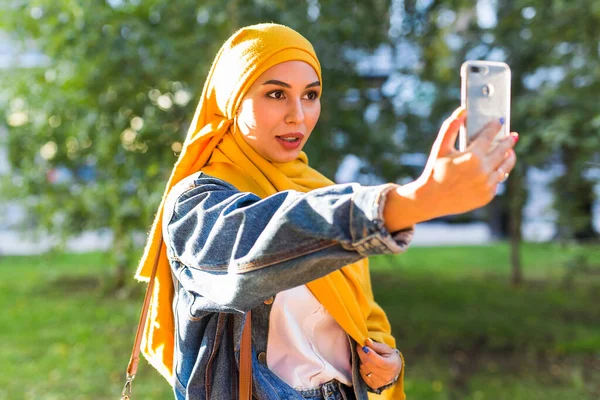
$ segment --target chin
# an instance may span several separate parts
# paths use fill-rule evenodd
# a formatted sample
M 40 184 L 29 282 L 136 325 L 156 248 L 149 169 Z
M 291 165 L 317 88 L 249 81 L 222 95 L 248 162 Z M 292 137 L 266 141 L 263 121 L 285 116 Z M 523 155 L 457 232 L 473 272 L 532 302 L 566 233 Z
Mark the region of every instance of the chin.
M 274 157 L 270 157 L 271 161 L 273 162 L 280 163 L 284 163 L 293 161 L 297 158 L 300 153 L 300 151 L 294 151 L 296 152 L 290 154 L 278 155 Z

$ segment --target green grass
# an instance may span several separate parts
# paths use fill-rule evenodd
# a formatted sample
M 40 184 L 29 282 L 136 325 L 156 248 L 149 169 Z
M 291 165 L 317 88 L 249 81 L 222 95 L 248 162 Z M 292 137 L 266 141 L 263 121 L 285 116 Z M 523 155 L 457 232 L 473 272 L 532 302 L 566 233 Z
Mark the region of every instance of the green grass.
M 386 309 L 399 347 L 404 351 L 408 364 L 406 380 L 408 394 L 415 399 L 595 399 L 600 397 L 600 283 L 597 273 L 600 269 L 600 248 L 596 246 L 563 247 L 549 244 L 527 244 L 523 246 L 523 271 L 527 281 L 519 288 L 510 287 L 509 245 L 499 244 L 491 246 L 474 246 L 423 248 L 412 248 L 402 256 L 379 256 L 372 260 L 373 285 L 378 302 Z M 563 279 L 577 257 L 586 259 L 593 273 L 576 274 L 568 286 Z
M 106 258 L 99 254 L 79 255 L 52 255 L 36 257 L 0 257 L 0 346 L 2 369 L 0 376 L 0 399 L 7 400 L 112 399 L 119 398 L 124 372 L 127 366 L 141 302 L 142 292 L 128 298 L 104 294 L 98 289 L 96 277 L 107 275 Z M 139 375 L 133 385 L 137 399 L 172 399 L 170 387 L 147 363 L 141 362 Z
M 510 252 L 509 245 L 504 242 L 490 246 L 423 247 L 410 248 L 406 253 L 399 256 L 379 256 L 374 258 L 373 265 L 377 271 L 388 270 L 398 271 L 398 269 L 408 274 L 416 274 L 420 275 L 431 274 L 438 278 L 462 280 L 466 277 L 473 278 L 504 278 L 509 276 L 510 272 L 509 256 Z M 554 280 L 560 279 L 568 272 L 567 265 L 571 265 L 577 256 L 583 257 L 590 263 L 595 263 L 600 269 L 600 246 L 561 246 L 553 244 L 535 244 L 527 243 L 522 246 L 522 253 L 521 258 L 525 275 L 530 280 Z
M 388 312 L 396 338 L 407 359 L 406 386 L 409 399 L 439 400 L 524 399 L 597 399 L 600 394 L 600 283 L 595 275 L 579 275 L 567 289 L 561 283 L 566 264 L 576 255 L 584 255 L 590 260 L 600 260 L 600 250 L 594 247 L 567 249 L 552 245 L 526 245 L 523 249 L 524 271 L 527 282 L 522 288 L 511 288 L 509 284 L 508 247 L 504 244 L 485 247 L 412 248 L 404 255 L 374 257 L 372 264 L 373 284 L 377 299 Z M 106 254 L 54 254 L 32 257 L 0 257 L 0 363 L 0 400 L 115 399 L 119 396 L 142 300 L 142 284 L 129 293 L 106 294 L 101 285 L 111 274 Z M 135 399 L 172 399 L 170 386 L 143 360 L 134 384 Z

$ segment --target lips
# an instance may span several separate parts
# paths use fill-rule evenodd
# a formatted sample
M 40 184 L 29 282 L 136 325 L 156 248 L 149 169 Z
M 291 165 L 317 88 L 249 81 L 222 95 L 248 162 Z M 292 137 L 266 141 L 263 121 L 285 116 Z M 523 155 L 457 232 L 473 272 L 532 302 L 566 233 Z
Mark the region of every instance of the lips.
M 302 140 L 304 136 L 302 133 L 298 132 L 292 132 L 294 133 L 289 133 L 282 135 L 277 136 L 278 138 L 287 139 L 297 139 Z
M 292 132 L 294 133 L 289 133 L 277 136 L 276 137 L 277 141 L 287 150 L 293 150 L 299 147 L 304 137 L 303 133 L 297 132 Z

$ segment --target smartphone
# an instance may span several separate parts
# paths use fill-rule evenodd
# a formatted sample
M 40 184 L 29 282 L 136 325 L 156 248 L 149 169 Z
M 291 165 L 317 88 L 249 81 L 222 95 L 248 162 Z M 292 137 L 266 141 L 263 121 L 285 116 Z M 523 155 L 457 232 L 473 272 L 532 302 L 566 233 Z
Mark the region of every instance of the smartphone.
M 461 104 L 467 113 L 465 126 L 461 127 L 459 135 L 459 150 L 464 151 L 473 139 L 489 121 L 504 119 L 504 123 L 500 131 L 494 140 L 493 147 L 510 133 L 510 114 L 511 72 L 509 66 L 503 62 L 480 61 L 467 61 L 462 64 L 460 72 L 461 76 Z

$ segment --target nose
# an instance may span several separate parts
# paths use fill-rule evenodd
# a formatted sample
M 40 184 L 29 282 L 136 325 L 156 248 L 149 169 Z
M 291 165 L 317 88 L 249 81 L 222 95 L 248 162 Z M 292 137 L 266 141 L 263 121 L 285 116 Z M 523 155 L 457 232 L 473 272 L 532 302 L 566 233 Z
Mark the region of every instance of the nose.
M 301 99 L 297 99 L 289 102 L 289 106 L 287 112 L 285 121 L 289 124 L 301 124 L 304 120 L 304 112 L 302 103 Z

